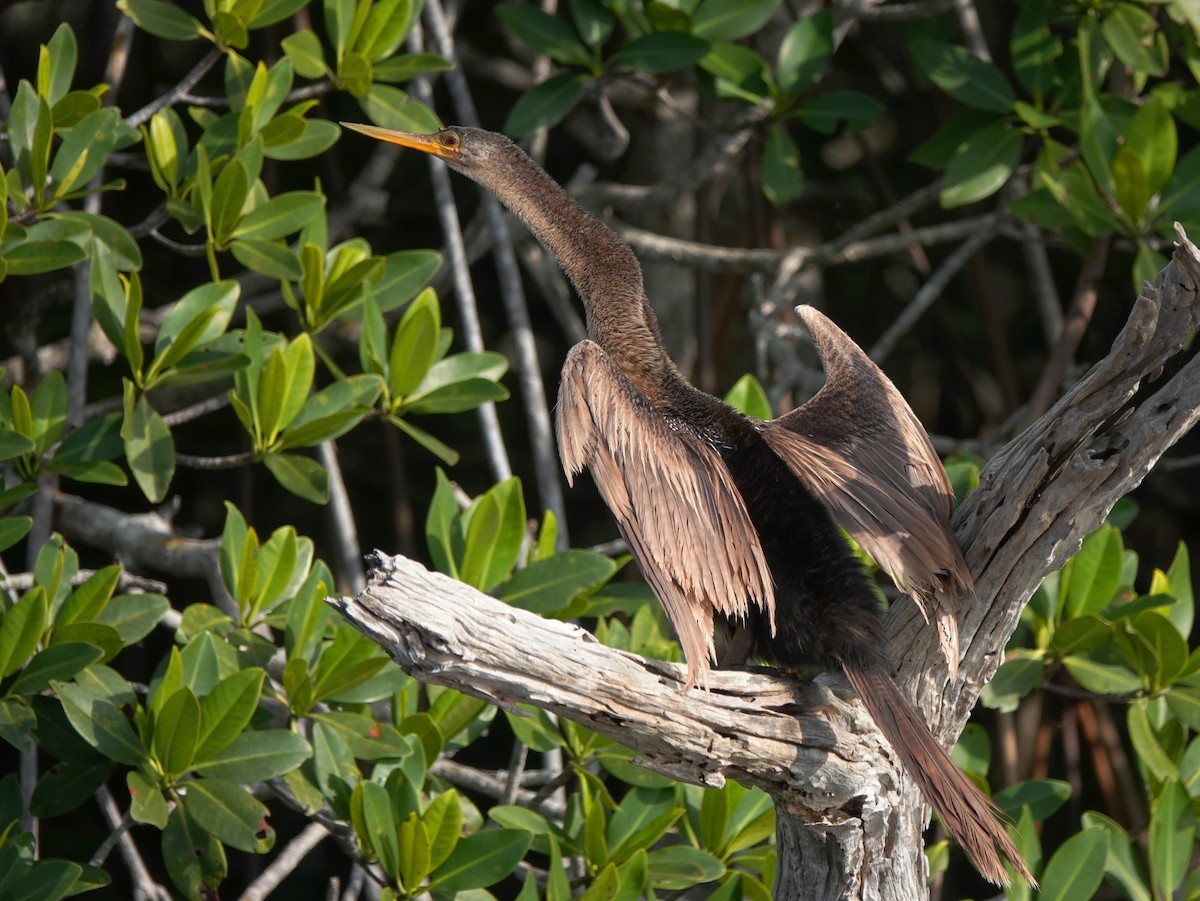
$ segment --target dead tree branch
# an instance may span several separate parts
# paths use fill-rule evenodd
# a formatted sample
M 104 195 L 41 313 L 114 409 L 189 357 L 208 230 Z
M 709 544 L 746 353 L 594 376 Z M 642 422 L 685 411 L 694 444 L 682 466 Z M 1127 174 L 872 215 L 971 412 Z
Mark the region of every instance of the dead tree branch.
M 516 703 L 533 704 L 580 722 L 639 751 L 652 769 L 693 782 L 717 786 L 728 777 L 766 789 L 777 801 L 779 847 L 776 897 L 917 898 L 924 893 L 924 857 L 917 852 L 927 816 L 921 799 L 840 677 L 822 676 L 810 683 L 754 672 L 715 672 L 710 692 L 679 693 L 683 668 L 608 649 L 579 627 L 518 611 L 406 559 L 379 555 L 368 587 L 357 597 L 330 601 L 351 623 L 378 642 L 407 671 L 422 680 L 462 690 L 512 710 Z M 958 735 L 982 688 L 998 667 L 1022 608 L 1042 578 L 1062 565 L 1120 498 L 1138 485 L 1162 454 L 1200 419 L 1200 357 L 1192 357 L 1161 385 L 1146 386 L 1200 325 L 1200 251 L 1181 234 L 1175 258 L 1140 296 L 1109 354 L 1042 417 L 997 454 L 954 519 L 976 582 L 976 596 L 964 605 L 959 630 L 965 655 L 957 682 L 949 682 L 933 635 L 907 600 L 894 605 L 889 624 L 899 678 L 942 740 Z

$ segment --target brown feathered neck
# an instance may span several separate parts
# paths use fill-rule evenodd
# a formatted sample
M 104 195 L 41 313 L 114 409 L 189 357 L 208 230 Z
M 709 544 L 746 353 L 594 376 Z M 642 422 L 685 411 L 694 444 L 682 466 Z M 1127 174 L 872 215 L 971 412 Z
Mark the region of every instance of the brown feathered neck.
M 644 292 L 641 268 L 632 250 L 613 231 L 580 206 L 516 144 L 499 135 L 462 128 L 464 156 L 470 153 L 475 142 L 488 141 L 486 160 L 459 169 L 490 190 L 504 205 L 518 215 L 568 274 L 585 305 L 588 337 L 599 345 L 653 404 L 664 400 L 667 383 L 680 377 L 664 348 L 656 317 Z

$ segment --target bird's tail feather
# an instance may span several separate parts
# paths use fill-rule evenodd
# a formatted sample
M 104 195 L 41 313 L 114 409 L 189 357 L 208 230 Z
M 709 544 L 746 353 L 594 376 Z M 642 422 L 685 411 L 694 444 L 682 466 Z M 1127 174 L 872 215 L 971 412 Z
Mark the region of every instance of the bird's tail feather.
M 925 722 L 903 695 L 891 675 L 879 669 L 844 666 L 848 679 L 863 701 L 878 727 L 899 755 L 906 770 L 980 873 L 993 884 L 1006 885 L 1011 881 L 1001 859 L 1007 859 L 1018 875 L 1034 886 L 1036 882 L 1001 821 L 999 810 L 953 762 L 947 753 L 933 737 Z

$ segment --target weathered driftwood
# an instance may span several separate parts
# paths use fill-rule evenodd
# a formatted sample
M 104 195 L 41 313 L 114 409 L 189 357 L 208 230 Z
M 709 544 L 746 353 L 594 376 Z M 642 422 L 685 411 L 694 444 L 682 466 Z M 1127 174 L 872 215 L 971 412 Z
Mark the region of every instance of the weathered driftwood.
M 419 679 L 463 690 L 505 707 L 528 702 L 589 726 L 641 752 L 648 766 L 678 778 L 715 786 L 728 777 L 766 789 L 777 802 L 779 853 L 775 898 L 913 899 L 924 895 L 924 858 L 919 852 L 928 810 L 840 676 L 820 676 L 810 684 L 759 672 L 713 672 L 710 692 L 679 693 L 684 668 L 601 647 L 584 629 L 523 613 L 404 558 L 378 556 L 370 584 L 357 598 L 330 599 L 348 620 L 383 646 L 402 667 Z M 1089 371 L 1055 406 L 993 458 L 954 520 L 976 583 L 976 596 L 965 600 L 959 628 L 965 657 L 956 682 L 950 683 L 933 633 L 910 602 L 894 604 L 889 624 L 900 681 L 946 742 L 959 734 L 981 690 L 997 669 L 1022 607 L 1043 577 L 1063 564 L 1119 498 L 1137 486 L 1159 457 L 1200 418 L 1200 359 L 1192 357 L 1160 384 L 1152 381 L 1200 325 L 1200 252 L 1181 234 L 1176 256 L 1137 300 L 1109 355 Z

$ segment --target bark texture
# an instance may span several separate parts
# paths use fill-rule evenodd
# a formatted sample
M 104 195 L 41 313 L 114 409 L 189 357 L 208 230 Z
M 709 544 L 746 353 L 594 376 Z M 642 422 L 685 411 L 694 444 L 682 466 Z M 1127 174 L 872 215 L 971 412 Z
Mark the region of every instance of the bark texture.
M 777 802 L 779 848 L 775 898 L 913 899 L 925 896 L 921 835 L 929 812 L 841 676 L 824 675 L 806 683 L 760 671 L 712 673 L 710 692 L 680 693 L 684 669 L 603 647 L 583 629 L 516 610 L 404 558 L 377 554 L 369 586 L 356 598 L 331 598 L 330 603 L 417 678 L 475 695 L 509 709 L 526 702 L 568 717 L 641 752 L 649 768 L 698 784 L 720 785 L 727 777 L 765 789 Z M 893 606 L 889 623 L 892 653 L 902 684 L 939 738 L 948 743 L 959 734 L 981 690 L 997 669 L 1023 606 L 1044 576 L 1060 567 L 1121 497 L 1137 486 L 1161 455 L 1200 418 L 1200 358 L 1191 355 L 1163 379 L 1160 374 L 1200 325 L 1200 252 L 1181 234 L 1175 257 L 1137 299 L 1110 352 L 1040 418 L 992 459 L 953 520 L 976 583 L 975 597 L 961 600 L 960 637 L 965 656 L 956 681 L 949 680 L 934 633 L 907 599 Z

